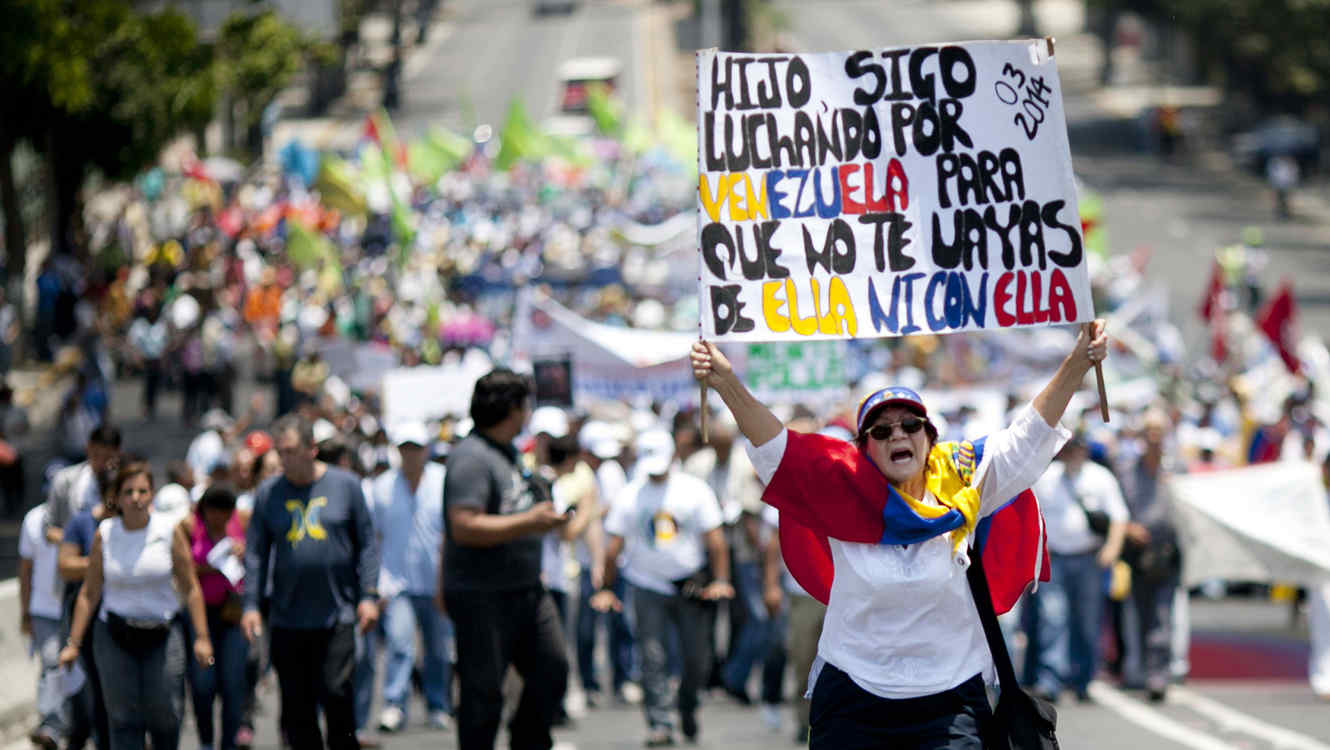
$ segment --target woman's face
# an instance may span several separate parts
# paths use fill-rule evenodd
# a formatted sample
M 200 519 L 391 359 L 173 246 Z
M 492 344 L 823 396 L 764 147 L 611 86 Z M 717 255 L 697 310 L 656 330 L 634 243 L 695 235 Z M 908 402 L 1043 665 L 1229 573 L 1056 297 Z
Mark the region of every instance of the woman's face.
M 202 512 L 204 523 L 210 533 L 214 535 L 218 535 L 225 532 L 226 527 L 230 520 L 234 511 L 226 509 L 207 507 Z
M 869 455 L 891 484 L 899 487 L 918 477 L 922 477 L 926 464 L 929 446 L 927 430 L 923 429 L 909 435 L 898 425 L 902 420 L 919 417 L 912 410 L 897 406 L 887 406 L 878 412 L 871 423 L 866 426 L 865 433 L 875 425 L 892 425 L 890 436 L 885 440 L 879 441 L 870 436 L 866 437 L 865 447 Z
M 146 519 L 151 509 L 153 492 L 149 478 L 146 474 L 138 474 L 128 478 L 121 486 L 116 498 L 116 502 L 123 516 L 130 521 Z

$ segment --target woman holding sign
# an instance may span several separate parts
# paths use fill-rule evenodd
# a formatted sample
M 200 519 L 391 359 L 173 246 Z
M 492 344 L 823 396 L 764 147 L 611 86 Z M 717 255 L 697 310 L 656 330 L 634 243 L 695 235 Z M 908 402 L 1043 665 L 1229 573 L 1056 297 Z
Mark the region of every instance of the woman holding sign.
M 1075 345 L 1046 386 L 1006 429 L 974 442 L 940 444 L 921 397 L 909 388 L 886 388 L 867 395 L 858 408 L 855 443 L 790 431 L 745 387 L 714 343 L 699 341 L 690 352 L 695 377 L 717 390 L 751 444 L 751 461 L 767 487 L 762 500 L 780 510 L 782 551 L 788 566 L 808 591 L 829 604 L 811 675 L 810 749 L 889 747 L 982 748 L 993 721 L 984 683 L 994 683 L 994 666 L 966 576 L 972 539 L 985 534 L 1002 541 L 984 549 L 996 610 L 1005 611 L 1046 565 L 1042 528 L 1032 496 L 1024 492 L 1037 480 L 1070 433 L 1057 424 L 1087 372 L 1106 357 L 1107 341 L 1102 320 L 1082 328 Z M 1001 509 L 1006 520 L 995 518 L 977 536 L 975 527 Z

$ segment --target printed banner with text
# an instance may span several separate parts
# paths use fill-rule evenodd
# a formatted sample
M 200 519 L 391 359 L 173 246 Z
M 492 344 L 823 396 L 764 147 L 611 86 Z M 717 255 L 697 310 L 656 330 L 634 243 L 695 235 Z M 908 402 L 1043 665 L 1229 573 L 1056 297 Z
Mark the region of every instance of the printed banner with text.
M 708 50 L 698 52 L 699 282 L 701 334 L 709 339 L 764 341 L 879 337 L 1086 322 L 1094 317 L 1057 68 L 1045 41 L 985 42 L 819 54 L 737 54 Z

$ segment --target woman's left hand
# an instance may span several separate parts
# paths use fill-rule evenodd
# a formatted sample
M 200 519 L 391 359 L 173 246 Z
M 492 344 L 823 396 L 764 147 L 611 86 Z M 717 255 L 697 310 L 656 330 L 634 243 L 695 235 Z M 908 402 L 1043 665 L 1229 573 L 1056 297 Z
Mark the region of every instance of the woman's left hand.
M 214 663 L 214 657 L 212 645 L 208 638 L 204 637 L 195 640 L 194 645 L 194 655 L 197 663 L 206 667 L 211 667 Z
M 1072 359 L 1087 371 L 1105 359 L 1107 355 L 1108 339 L 1106 332 L 1106 322 L 1102 319 L 1097 319 L 1091 323 L 1081 327 L 1072 355 Z

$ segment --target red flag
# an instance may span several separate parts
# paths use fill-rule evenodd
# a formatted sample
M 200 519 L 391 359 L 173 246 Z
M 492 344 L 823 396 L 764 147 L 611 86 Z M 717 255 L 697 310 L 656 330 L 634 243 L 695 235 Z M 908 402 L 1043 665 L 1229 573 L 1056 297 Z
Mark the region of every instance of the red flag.
M 1212 270 L 1205 294 L 1198 309 L 1198 313 L 1205 321 L 1211 321 L 1213 316 L 1222 313 L 1221 298 L 1224 291 L 1224 275 L 1220 264 L 1217 259 L 1212 266 Z
M 374 141 L 376 143 L 380 143 L 380 136 L 377 123 L 372 114 L 366 116 L 364 127 L 362 133 L 363 138 Z
M 1301 370 L 1301 364 L 1295 352 L 1294 329 L 1296 314 L 1296 307 L 1289 280 L 1285 280 L 1276 294 L 1269 301 L 1257 320 L 1258 325 L 1276 347 L 1281 358 L 1290 372 L 1296 374 Z
M 1227 359 L 1228 352 L 1226 339 L 1225 318 L 1222 314 L 1217 316 L 1212 320 L 1210 325 L 1211 341 L 1211 355 L 1215 362 L 1222 363 Z

